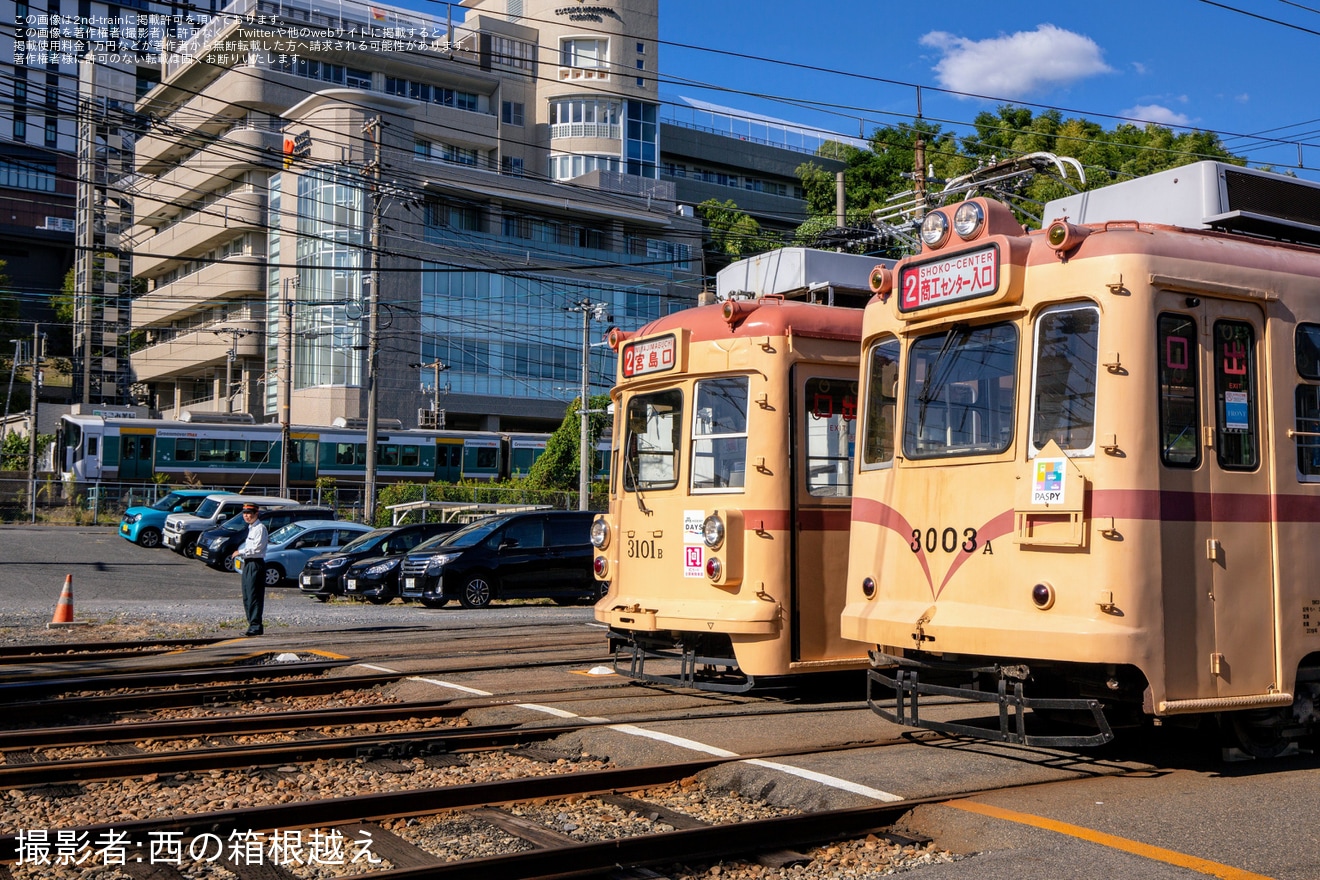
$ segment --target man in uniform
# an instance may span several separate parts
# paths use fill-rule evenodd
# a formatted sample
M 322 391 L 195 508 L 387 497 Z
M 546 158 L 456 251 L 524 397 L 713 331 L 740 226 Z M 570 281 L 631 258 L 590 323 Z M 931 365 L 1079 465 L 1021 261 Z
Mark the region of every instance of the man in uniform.
M 258 506 L 246 503 L 242 509 L 242 515 L 248 527 L 246 539 L 233 556 L 242 560 L 241 570 L 243 603 L 248 625 L 245 636 L 255 636 L 264 634 L 263 619 L 265 585 L 264 576 L 264 558 L 268 545 L 268 533 L 266 525 L 258 519 Z

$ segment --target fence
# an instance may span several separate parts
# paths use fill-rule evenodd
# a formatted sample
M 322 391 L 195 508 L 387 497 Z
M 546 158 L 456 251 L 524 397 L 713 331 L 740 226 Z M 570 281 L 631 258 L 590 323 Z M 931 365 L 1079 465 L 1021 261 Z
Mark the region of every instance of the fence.
M 144 482 L 100 482 L 82 485 L 63 481 L 54 474 L 39 475 L 35 481 L 29 481 L 25 472 L 0 471 L 0 523 L 34 522 L 73 525 L 116 525 L 129 507 L 152 505 L 174 488 L 211 489 L 217 492 L 234 492 L 234 487 Z M 576 509 L 578 500 L 575 492 L 536 491 L 509 484 L 455 483 L 397 483 L 379 487 L 377 494 L 377 525 L 388 525 L 389 515 L 386 505 L 412 501 L 458 501 L 483 504 L 541 504 L 563 509 Z M 361 521 L 363 517 L 363 494 L 360 486 L 324 486 L 288 489 L 286 496 L 301 503 L 333 507 L 341 519 Z M 604 508 L 603 488 L 592 505 L 595 510 Z M 276 494 L 273 489 L 263 494 Z

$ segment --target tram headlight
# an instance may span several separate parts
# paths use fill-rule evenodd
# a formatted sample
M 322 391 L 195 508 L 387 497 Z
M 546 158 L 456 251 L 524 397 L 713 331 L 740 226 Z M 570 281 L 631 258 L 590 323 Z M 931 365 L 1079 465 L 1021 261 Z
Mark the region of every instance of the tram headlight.
M 601 518 L 596 518 L 592 523 L 590 529 L 590 541 L 593 547 L 599 550 L 608 547 L 610 540 L 610 528 L 608 522 Z
M 709 579 L 713 581 L 718 581 L 723 571 L 723 566 L 718 558 L 713 556 L 707 559 L 705 567 L 706 573 Z
M 1055 593 L 1054 588 L 1050 584 L 1042 582 L 1033 586 L 1031 594 L 1031 598 L 1034 605 L 1041 610 L 1047 610 L 1052 607 L 1055 601 Z
M 702 528 L 704 543 L 711 549 L 718 549 L 723 543 L 725 536 L 725 524 L 718 515 L 711 515 L 705 518 Z
M 862 591 L 865 598 L 870 599 L 874 598 L 877 592 L 877 585 L 875 580 L 868 576 L 862 580 Z
M 964 240 L 969 240 L 975 237 L 983 228 L 985 220 L 985 212 L 979 203 L 969 201 L 961 204 L 954 213 L 953 222 L 954 231 Z
M 949 222 L 947 216 L 941 212 L 935 211 L 926 215 L 921 224 L 920 236 L 926 247 L 937 248 L 943 245 L 949 236 Z

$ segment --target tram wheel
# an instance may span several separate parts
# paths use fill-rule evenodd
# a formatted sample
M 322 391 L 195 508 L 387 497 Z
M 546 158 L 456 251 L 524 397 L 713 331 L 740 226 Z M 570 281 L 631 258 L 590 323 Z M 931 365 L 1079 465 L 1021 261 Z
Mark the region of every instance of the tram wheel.
M 490 580 L 485 575 L 473 575 L 467 581 L 460 592 L 460 603 L 467 608 L 483 608 L 489 605 L 493 597 L 493 588 Z
M 1253 758 L 1273 758 L 1283 753 L 1291 742 L 1281 734 L 1281 729 L 1289 717 L 1285 710 L 1256 710 L 1228 713 L 1225 717 L 1227 725 L 1228 742 Z

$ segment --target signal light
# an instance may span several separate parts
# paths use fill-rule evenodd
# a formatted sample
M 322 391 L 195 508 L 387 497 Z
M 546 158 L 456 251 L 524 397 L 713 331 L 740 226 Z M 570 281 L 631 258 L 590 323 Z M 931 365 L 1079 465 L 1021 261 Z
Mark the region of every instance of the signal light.
M 594 558 L 593 567 L 594 574 L 599 578 L 604 578 L 608 571 L 608 562 L 606 558 L 602 556 L 598 556 Z
M 1090 229 L 1069 223 L 1065 220 L 1061 219 L 1053 222 L 1048 228 L 1046 235 L 1049 246 L 1055 250 L 1061 260 L 1069 252 L 1077 248 L 1080 244 L 1090 233 Z
M 719 559 L 715 557 L 711 557 L 707 560 L 705 568 L 708 578 L 713 581 L 718 581 L 722 573 L 722 565 Z
M 1047 610 L 1052 607 L 1055 601 L 1055 592 L 1052 586 L 1047 583 L 1038 583 L 1032 589 L 1031 597 L 1033 604 L 1041 610 Z

